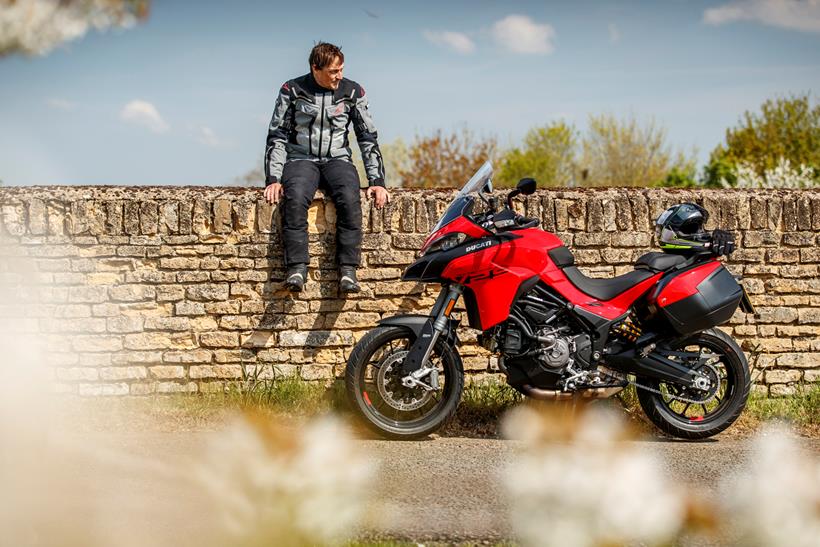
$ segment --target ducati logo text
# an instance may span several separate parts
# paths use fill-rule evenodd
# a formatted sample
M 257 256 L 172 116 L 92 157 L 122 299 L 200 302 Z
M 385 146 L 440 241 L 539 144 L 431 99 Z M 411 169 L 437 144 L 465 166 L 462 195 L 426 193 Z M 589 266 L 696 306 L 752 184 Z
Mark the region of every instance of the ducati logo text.
M 482 241 L 484 242 L 477 243 L 466 247 L 465 250 L 466 254 L 492 245 L 494 243 L 491 241 Z

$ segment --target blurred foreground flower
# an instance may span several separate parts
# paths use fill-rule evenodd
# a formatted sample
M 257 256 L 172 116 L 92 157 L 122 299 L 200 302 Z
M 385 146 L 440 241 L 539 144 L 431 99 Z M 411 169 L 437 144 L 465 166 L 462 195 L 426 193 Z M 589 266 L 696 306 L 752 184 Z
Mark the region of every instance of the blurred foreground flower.
M 101 30 L 113 27 L 128 27 L 148 14 L 149 0 L 0 0 L 0 57 L 18 52 L 30 55 L 43 55 L 62 43 L 81 37 L 92 27 Z
M 820 540 L 820 462 L 807 456 L 798 446 L 794 437 L 785 427 L 770 425 L 760 432 L 754 442 L 753 458 L 750 472 L 723 484 L 724 507 L 733 523 L 733 532 L 739 535 L 738 544 L 752 546 L 791 547 L 816 546 Z
M 287 428 L 267 417 L 248 414 L 239 418 L 211 442 L 195 474 L 212 496 L 226 537 L 216 540 L 214 544 L 249 545 L 294 545 L 335 543 L 354 533 L 365 508 L 365 488 L 373 472 L 372 467 L 360 452 L 341 422 L 337 418 L 325 417 L 299 428 Z
M 525 545 L 568 546 L 614 545 L 635 542 L 651 545 L 667 544 L 681 533 L 687 517 L 687 503 L 683 494 L 668 479 L 667 474 L 653 457 L 635 445 L 624 441 L 630 437 L 619 415 L 599 409 L 590 410 L 577 417 L 540 412 L 521 406 L 506 418 L 504 426 L 506 436 L 525 441 L 526 445 L 520 456 L 510 463 L 505 479 L 511 502 L 511 520 L 517 537 Z

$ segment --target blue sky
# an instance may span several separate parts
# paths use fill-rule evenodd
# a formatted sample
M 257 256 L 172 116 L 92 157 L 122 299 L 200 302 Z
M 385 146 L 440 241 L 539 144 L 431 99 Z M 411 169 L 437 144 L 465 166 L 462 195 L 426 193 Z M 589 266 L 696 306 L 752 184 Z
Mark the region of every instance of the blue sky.
M 669 144 L 688 151 L 696 146 L 701 164 L 746 109 L 756 110 L 766 98 L 810 91 L 817 101 L 820 78 L 820 3 L 795 0 L 651 1 L 608 2 L 450 1 L 379 2 L 372 0 L 338 0 L 334 2 L 238 2 L 154 0 L 148 20 L 128 30 L 89 33 L 41 57 L 12 56 L 0 60 L 0 178 L 7 184 L 123 184 L 222 185 L 260 165 L 269 118 L 281 82 L 307 72 L 307 55 L 315 40 L 341 44 L 346 55 L 345 75 L 365 85 L 382 143 L 466 124 L 479 133 L 497 135 L 503 145 L 516 145 L 531 126 L 562 118 L 583 130 L 589 114 L 635 115 L 645 120 L 652 117 L 667 128 Z

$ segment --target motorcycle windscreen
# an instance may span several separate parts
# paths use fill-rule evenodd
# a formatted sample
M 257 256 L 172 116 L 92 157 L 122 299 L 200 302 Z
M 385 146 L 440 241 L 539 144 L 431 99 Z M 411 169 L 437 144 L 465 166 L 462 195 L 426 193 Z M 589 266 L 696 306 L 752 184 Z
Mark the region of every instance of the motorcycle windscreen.
M 486 188 L 492 190 L 491 180 L 493 169 L 490 162 L 485 162 L 460 190 L 456 195 L 448 207 L 444 214 L 438 221 L 432 230 L 433 235 L 440 230 L 450 222 L 462 215 L 467 214 L 471 208 L 475 198 L 472 194 L 479 192 Z
M 462 216 L 468 215 L 471 213 L 474 203 L 474 198 L 471 196 L 463 196 L 455 199 L 451 202 L 432 230 L 431 234 L 435 234 L 454 220 Z
M 658 294 L 656 300 L 659 310 L 679 334 L 688 334 L 711 328 L 727 322 L 735 312 L 743 295 L 742 289 L 730 272 L 718 262 L 714 261 L 679 274 L 665 285 Z

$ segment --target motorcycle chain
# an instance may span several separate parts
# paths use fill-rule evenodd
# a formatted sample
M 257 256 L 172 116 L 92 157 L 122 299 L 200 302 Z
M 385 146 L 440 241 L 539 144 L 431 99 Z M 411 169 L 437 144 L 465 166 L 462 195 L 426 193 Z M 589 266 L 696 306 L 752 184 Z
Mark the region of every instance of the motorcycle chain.
M 705 404 L 713 400 L 714 395 L 704 400 L 695 400 L 662 392 L 662 391 L 643 385 L 631 380 L 627 377 L 621 377 L 610 374 L 606 374 L 607 377 L 615 380 L 626 381 L 628 385 L 632 385 L 636 387 L 662 396 L 663 397 L 668 397 L 674 400 L 687 403 L 696 404 Z

